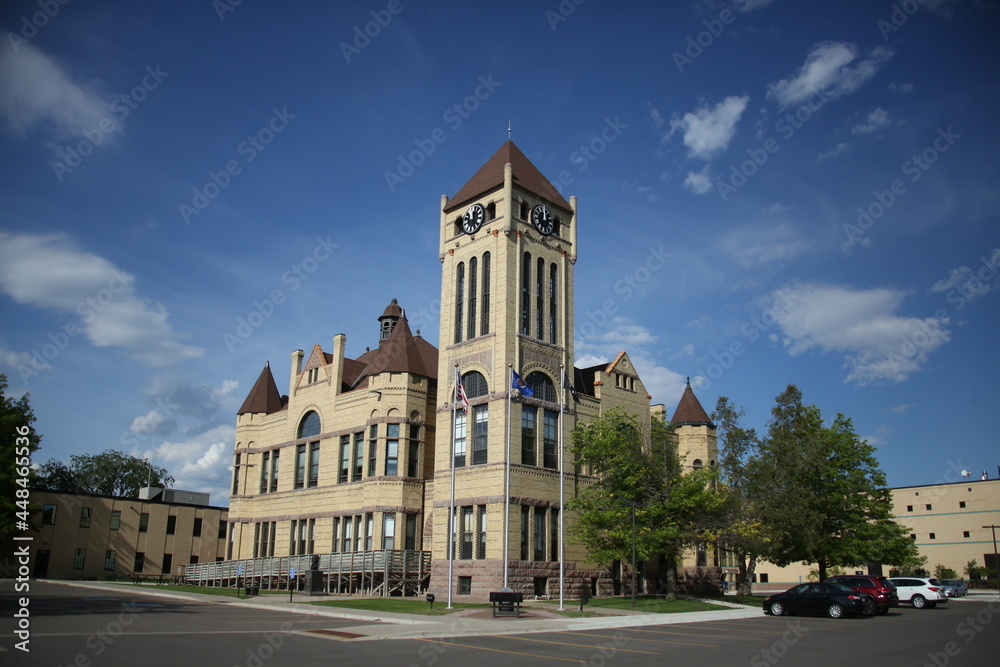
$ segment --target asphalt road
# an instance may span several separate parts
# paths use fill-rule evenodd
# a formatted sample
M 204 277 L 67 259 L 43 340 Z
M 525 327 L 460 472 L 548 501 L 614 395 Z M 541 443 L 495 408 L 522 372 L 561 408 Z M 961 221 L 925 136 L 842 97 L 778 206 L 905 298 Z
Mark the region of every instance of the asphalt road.
M 931 667 L 1000 664 L 1000 602 L 953 601 L 934 610 L 894 609 L 885 617 L 832 620 L 824 617 L 771 617 L 612 629 L 426 640 L 411 639 L 367 641 L 347 637 L 342 629 L 357 625 L 357 621 L 308 616 L 287 612 L 91 590 L 31 581 L 29 654 L 16 649 L 18 596 L 9 580 L 0 583 L 0 665 L 90 666 L 94 665 L 191 666 L 366 665 L 413 667 L 447 666 L 476 667 L 583 664 L 599 667 L 622 665 L 809 665 L 818 667 L 849 664 Z

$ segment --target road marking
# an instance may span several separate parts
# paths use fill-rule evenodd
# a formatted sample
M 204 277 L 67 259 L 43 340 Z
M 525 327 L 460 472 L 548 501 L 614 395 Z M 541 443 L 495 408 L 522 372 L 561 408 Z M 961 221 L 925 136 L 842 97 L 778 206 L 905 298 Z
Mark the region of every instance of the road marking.
M 636 632 L 645 632 L 655 634 L 668 634 L 686 636 L 700 636 L 711 637 L 715 639 L 721 639 L 722 637 L 719 633 L 707 634 L 688 632 L 677 632 L 665 630 L 650 630 L 635 628 L 624 628 Z M 763 641 L 763 638 L 755 637 L 736 637 L 727 635 L 728 638 L 755 641 Z
M 711 644 L 688 642 L 666 640 L 646 639 L 635 637 L 635 641 L 674 644 L 707 647 L 718 647 L 718 644 Z M 590 633 L 574 632 L 569 631 L 565 632 L 560 632 L 557 634 L 576 634 L 610 639 L 614 639 L 615 636 L 601 635 Z
M 505 638 L 549 644 L 568 646 L 592 649 L 599 648 L 592 645 L 586 644 L 577 644 L 530 638 L 518 635 L 504 635 Z M 657 652 L 650 652 L 648 651 L 625 649 L 617 647 L 614 650 L 618 651 L 651 655 L 661 655 Z
M 544 658 L 552 660 L 580 663 L 581 659 L 572 659 L 562 658 L 538 654 L 534 654 L 500 649 L 496 649 L 473 645 L 468 645 L 452 642 L 447 642 L 436 640 L 421 638 L 416 638 L 417 641 L 440 644 L 473 649 L 515 655 Z M 492 635 L 488 635 L 492 637 L 507 637 L 509 636 Z

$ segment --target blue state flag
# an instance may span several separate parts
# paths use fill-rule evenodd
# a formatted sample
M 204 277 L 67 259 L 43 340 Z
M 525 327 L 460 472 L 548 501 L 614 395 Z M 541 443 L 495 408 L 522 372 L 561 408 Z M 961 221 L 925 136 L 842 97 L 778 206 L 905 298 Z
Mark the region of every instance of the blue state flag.
M 532 397 L 534 392 L 533 391 L 520 376 L 516 371 L 512 371 L 513 376 L 511 388 L 517 390 L 523 397 Z

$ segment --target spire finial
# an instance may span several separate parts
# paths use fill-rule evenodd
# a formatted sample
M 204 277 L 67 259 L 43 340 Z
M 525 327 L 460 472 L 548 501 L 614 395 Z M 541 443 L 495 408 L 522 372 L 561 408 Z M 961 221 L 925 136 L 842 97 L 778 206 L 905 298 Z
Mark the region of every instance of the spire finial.
M 508 121 L 508 141 L 512 140 L 511 139 L 511 121 Z

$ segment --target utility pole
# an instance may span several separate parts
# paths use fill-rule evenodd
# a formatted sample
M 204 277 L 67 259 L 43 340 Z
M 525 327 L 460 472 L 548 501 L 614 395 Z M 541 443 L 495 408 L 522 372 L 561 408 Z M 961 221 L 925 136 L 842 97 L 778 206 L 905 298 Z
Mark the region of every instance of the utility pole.
M 994 547 L 994 569 L 998 577 L 998 592 L 1000 592 L 1000 557 L 998 557 L 997 543 L 996 538 L 996 528 L 999 526 L 993 525 L 985 526 L 981 528 L 991 528 Z

